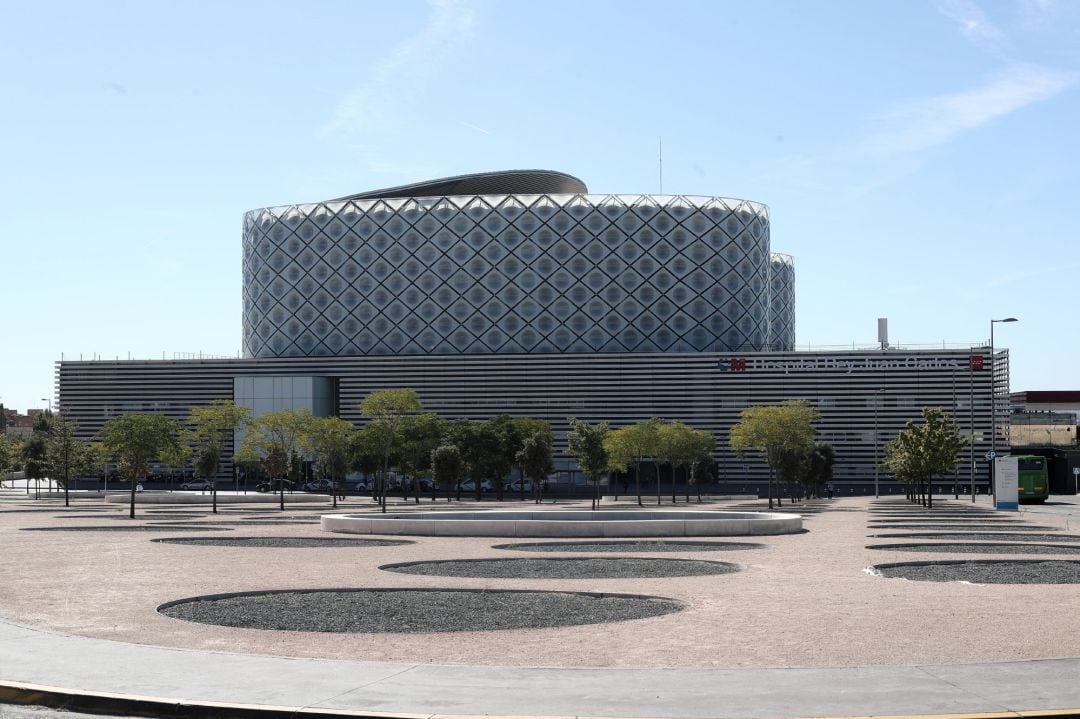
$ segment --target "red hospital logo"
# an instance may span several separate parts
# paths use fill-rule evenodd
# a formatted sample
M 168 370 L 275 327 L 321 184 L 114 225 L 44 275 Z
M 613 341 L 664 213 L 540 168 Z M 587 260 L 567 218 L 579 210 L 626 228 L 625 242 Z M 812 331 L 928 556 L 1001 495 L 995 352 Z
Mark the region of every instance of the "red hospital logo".
M 984 367 L 984 357 L 981 355 L 972 355 L 969 360 L 970 369 L 975 370 L 982 370 Z
M 745 358 L 732 358 L 730 361 L 730 371 L 735 372 L 739 372 L 746 371 L 747 366 L 747 362 Z

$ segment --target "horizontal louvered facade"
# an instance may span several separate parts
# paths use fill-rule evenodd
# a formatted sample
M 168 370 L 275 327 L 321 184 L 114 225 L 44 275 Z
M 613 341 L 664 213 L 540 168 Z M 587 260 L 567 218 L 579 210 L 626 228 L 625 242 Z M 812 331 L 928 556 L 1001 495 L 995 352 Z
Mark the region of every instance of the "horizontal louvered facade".
M 191 407 L 233 397 L 234 378 L 257 376 L 304 376 L 332 378 L 337 388 L 336 404 L 341 417 L 360 424 L 359 404 L 368 393 L 384 388 L 414 387 L 427 410 L 449 418 L 486 419 L 502 413 L 548 419 L 556 429 L 556 454 L 564 457 L 566 421 L 569 416 L 621 426 L 654 417 L 682 421 L 715 434 L 720 477 L 737 491 L 741 484 L 749 489 L 766 477 L 764 464 L 756 457 L 736 458 L 727 447 L 729 430 L 745 407 L 801 398 L 812 402 L 822 414 L 817 439 L 833 443 L 837 456 L 836 479 L 842 490 L 872 483 L 880 445 L 891 438 L 925 406 L 943 407 L 955 415 L 964 433 L 974 432 L 975 477 L 985 483 L 988 469 L 982 455 L 991 447 L 991 364 L 987 349 L 972 350 L 803 352 L 738 354 L 692 353 L 530 354 L 154 361 L 63 361 L 57 365 L 58 395 L 63 411 L 79 422 L 81 435 L 91 438 L 107 418 L 126 412 L 159 412 L 182 420 Z M 999 448 L 1008 447 L 1007 432 L 1008 353 L 1000 350 L 996 360 Z M 968 478 L 966 462 L 958 470 L 962 482 Z

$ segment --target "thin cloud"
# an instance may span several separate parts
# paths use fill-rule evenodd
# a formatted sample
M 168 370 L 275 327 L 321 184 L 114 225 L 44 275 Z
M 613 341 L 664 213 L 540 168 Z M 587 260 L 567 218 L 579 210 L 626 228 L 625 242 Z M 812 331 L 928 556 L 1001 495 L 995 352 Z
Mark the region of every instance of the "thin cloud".
M 956 93 L 917 100 L 899 106 L 885 116 L 882 122 L 883 128 L 863 143 L 863 150 L 877 154 L 904 153 L 926 149 L 946 142 L 962 132 L 980 127 L 995 119 L 1058 95 L 1076 82 L 1076 74 L 1033 65 L 1016 64 L 981 87 Z
M 491 131 L 482 127 L 466 122 L 462 120 L 458 120 L 459 124 L 465 127 L 476 131 L 486 135 L 490 135 L 493 133 Z
M 366 82 L 348 92 L 340 102 L 333 116 L 319 131 L 323 135 L 341 132 L 361 132 L 393 121 L 409 108 L 430 78 L 442 65 L 442 61 L 451 50 L 465 42 L 472 33 L 475 13 L 472 7 L 460 0 L 430 0 L 431 13 L 425 25 L 414 35 L 397 44 L 388 54 L 373 67 Z
M 975 46 L 985 51 L 996 55 L 1000 54 L 1006 39 L 1005 35 L 986 15 L 975 3 L 968 0 L 940 0 L 937 5 L 939 12 L 957 23 L 963 36 Z

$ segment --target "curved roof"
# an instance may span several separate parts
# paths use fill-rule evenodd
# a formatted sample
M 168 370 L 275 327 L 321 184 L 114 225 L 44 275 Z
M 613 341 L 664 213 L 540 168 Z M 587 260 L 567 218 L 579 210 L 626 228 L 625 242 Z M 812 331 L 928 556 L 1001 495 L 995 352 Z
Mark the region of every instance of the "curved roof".
M 464 175 L 359 193 L 339 198 L 334 201 L 371 199 L 480 195 L 535 194 L 584 194 L 588 192 L 586 185 L 578 178 L 564 173 L 546 170 L 512 170 Z

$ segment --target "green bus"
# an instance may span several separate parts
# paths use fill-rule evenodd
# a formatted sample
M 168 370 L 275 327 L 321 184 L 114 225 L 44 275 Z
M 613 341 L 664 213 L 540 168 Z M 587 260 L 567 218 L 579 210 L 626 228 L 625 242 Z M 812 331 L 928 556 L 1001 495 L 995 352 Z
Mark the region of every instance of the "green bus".
M 1018 476 L 1018 498 L 1020 502 L 1044 502 L 1049 496 L 1049 484 L 1046 458 L 1034 455 L 1018 455 L 1017 460 Z

